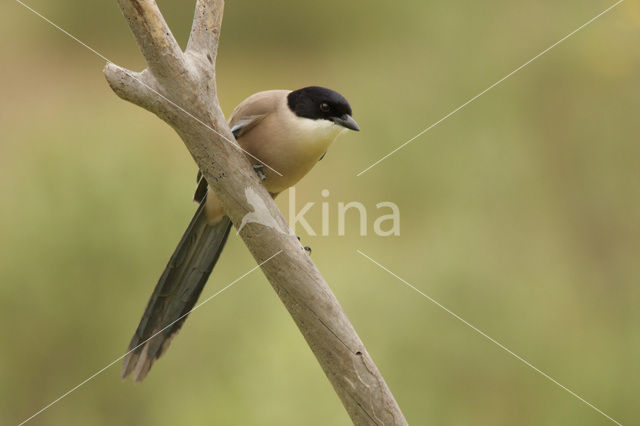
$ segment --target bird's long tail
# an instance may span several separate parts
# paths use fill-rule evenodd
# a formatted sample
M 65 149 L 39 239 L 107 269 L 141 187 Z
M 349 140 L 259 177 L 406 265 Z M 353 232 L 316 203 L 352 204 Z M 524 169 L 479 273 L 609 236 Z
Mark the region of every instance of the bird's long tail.
M 129 345 L 129 352 L 123 362 L 122 375 L 123 379 L 131 374 L 134 381 L 141 381 L 146 376 L 154 361 L 160 357 L 168 347 L 173 336 L 178 332 L 188 313 L 194 306 L 206 282 L 222 251 L 232 225 L 227 215 L 216 225 L 207 224 L 203 199 L 158 282 L 153 292 L 138 326 Z

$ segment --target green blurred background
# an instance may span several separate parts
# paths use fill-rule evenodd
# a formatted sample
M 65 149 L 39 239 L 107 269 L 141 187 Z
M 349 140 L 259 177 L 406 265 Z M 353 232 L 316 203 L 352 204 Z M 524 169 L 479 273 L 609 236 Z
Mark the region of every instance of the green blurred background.
M 321 2 L 283 0 L 267 2 L 227 1 L 218 66 L 218 86 L 225 113 L 254 91 L 319 84 L 341 91 L 350 101 L 363 131 L 343 136 L 297 189 L 297 204 L 324 201 L 319 191 L 330 189 L 331 237 L 301 235 L 381 370 L 410 423 L 446 425 L 609 425 L 604 417 L 518 361 L 356 253 L 359 248 L 622 423 L 640 424 L 637 402 L 640 391 L 640 143 L 640 49 L 640 4 L 628 1 L 361 177 L 355 174 L 612 4 L 604 0 L 518 2 L 473 0 L 382 2 L 328 0 Z M 17 424 L 123 353 L 156 281 L 195 208 L 191 201 L 196 168 L 176 134 L 156 117 L 115 97 L 102 76 L 103 61 L 13 1 L 0 5 L 0 130 L 0 424 Z M 141 386 L 119 379 L 119 362 L 36 418 L 32 425 L 314 425 L 349 424 L 349 419 L 290 317 L 260 272 L 255 272 L 192 314 L 178 337 Z M 120 65 L 140 70 L 144 63 L 115 1 L 31 0 L 28 4 Z M 395 201 L 401 208 L 401 237 L 360 237 L 354 214 L 345 238 L 336 235 L 338 201 L 361 201 L 370 211 L 370 231 L 379 201 Z M 233 236 L 203 295 L 209 296 L 256 265 L 240 239 Z M 182 46 L 186 43 L 194 2 L 163 1 L 159 3 Z M 319 205 L 306 217 L 317 230 L 321 225 Z M 278 200 L 286 214 L 287 196 Z

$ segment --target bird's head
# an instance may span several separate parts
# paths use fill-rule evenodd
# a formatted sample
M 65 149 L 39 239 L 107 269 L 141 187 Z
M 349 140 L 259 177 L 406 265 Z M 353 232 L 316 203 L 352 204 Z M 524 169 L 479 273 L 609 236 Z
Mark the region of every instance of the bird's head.
M 289 107 L 294 114 L 299 117 L 315 120 L 326 120 L 350 130 L 359 131 L 359 126 L 352 117 L 352 112 L 351 107 L 346 99 L 340 94 L 332 90 L 326 88 L 315 86 L 311 86 L 290 92 L 287 99 Z

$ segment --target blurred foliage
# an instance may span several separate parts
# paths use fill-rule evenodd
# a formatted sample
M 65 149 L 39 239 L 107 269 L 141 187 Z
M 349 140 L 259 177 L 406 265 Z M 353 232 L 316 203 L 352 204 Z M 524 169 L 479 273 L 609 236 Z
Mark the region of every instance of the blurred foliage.
M 221 101 L 227 113 L 246 96 L 258 90 L 320 84 L 341 91 L 351 102 L 363 132 L 344 136 L 298 188 L 298 204 L 324 201 L 319 191 L 329 188 L 333 215 L 338 201 L 362 201 L 374 216 L 377 201 L 395 201 L 403 211 L 400 238 L 359 237 L 354 214 L 347 237 L 303 236 L 412 424 L 496 425 L 607 424 L 607 420 L 357 254 L 360 249 L 624 424 L 640 424 L 637 401 L 640 390 L 640 262 L 640 156 L 638 111 L 640 95 L 640 5 L 628 1 L 361 177 L 355 174 L 612 4 L 601 0 L 517 3 L 505 1 L 394 2 L 277 0 L 270 2 L 227 1 L 218 74 Z M 103 81 L 101 60 L 19 5 L 2 2 L 0 32 L 2 101 L 0 105 L 0 314 L 0 424 L 16 424 L 122 354 L 156 280 L 191 215 L 195 167 L 176 135 L 155 117 L 115 97 Z M 117 363 L 32 421 L 34 425 L 91 424 L 221 425 L 348 424 L 348 417 L 287 313 L 261 274 L 256 271 L 194 313 L 142 386 L 120 381 Z M 28 4 L 117 63 L 140 70 L 144 64 L 115 2 L 32 1 Z M 209 296 L 255 265 L 241 241 L 233 236 L 203 296 Z M 159 3 L 181 44 L 186 42 L 194 3 L 163 0 Z M 307 217 L 315 228 L 321 228 L 318 206 Z M 287 196 L 278 201 L 286 213 Z

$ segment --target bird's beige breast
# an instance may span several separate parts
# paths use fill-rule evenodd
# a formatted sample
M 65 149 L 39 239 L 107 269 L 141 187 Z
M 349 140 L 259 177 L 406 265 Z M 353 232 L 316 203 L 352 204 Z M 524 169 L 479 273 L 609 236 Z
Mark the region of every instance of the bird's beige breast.
M 268 116 L 253 130 L 242 137 L 238 141 L 243 148 L 269 166 L 264 168 L 267 178 L 264 183 L 266 188 L 272 193 L 278 193 L 294 185 L 311 170 L 341 131 L 341 128 L 326 120 L 313 120 L 296 118 L 291 111 L 278 114 L 272 114 Z M 253 158 L 251 162 L 258 163 Z M 289 113 L 292 117 L 285 115 Z

